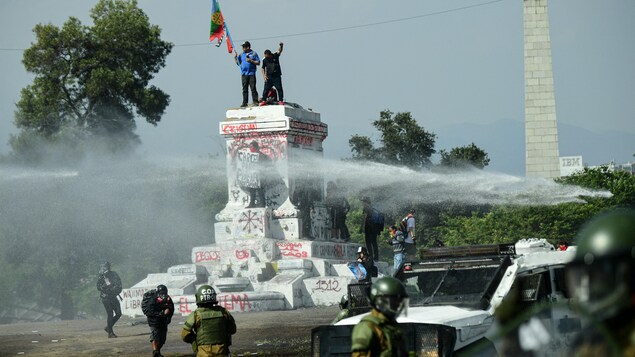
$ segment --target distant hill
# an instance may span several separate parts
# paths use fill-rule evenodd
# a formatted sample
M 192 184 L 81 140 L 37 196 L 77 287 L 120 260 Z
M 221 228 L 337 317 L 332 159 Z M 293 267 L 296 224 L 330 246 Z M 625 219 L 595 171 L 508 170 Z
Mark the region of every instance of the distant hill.
M 486 170 L 503 172 L 523 176 L 525 171 L 524 122 L 515 120 L 501 120 L 490 124 L 471 124 L 467 123 L 452 125 L 440 128 L 425 128 L 437 134 L 437 142 L 435 146 L 438 152 L 442 149 L 448 150 L 454 147 L 468 145 L 473 142 L 488 153 L 491 161 Z M 607 163 L 613 160 L 617 163 L 632 162 L 635 151 L 635 133 L 629 133 L 613 131 L 595 132 L 573 125 L 559 123 L 558 128 L 560 156 L 571 156 L 582 155 L 585 165 L 598 165 Z M 432 159 L 438 163 L 438 156 Z

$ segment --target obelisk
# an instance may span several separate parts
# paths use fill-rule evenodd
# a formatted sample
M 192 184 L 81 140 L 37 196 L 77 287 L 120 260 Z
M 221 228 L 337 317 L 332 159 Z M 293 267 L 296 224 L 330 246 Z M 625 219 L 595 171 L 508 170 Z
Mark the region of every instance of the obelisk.
M 560 176 L 559 163 L 559 153 L 553 76 L 547 0 L 524 0 L 524 48 L 525 102 L 525 124 L 526 176 L 533 177 L 556 178 Z

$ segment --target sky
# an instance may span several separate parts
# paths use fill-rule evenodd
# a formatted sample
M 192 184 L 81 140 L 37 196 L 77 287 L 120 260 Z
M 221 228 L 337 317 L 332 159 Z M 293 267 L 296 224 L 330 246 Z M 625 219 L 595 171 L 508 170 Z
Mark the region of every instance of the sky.
M 371 124 L 385 108 L 395 112 L 409 112 L 427 131 L 445 134 L 437 140 L 436 150 L 474 143 L 491 154 L 490 169 L 521 175 L 524 165 L 511 165 L 511 161 L 522 162 L 525 156 L 510 158 L 504 155 L 505 148 L 496 147 L 497 139 L 480 142 L 466 131 L 475 126 L 498 128 L 501 121 L 524 121 L 524 109 L 522 0 L 403 0 L 390 2 L 374 0 L 274 0 L 221 0 L 221 7 L 236 46 L 246 39 L 261 56 L 265 49 L 275 50 L 281 41 L 286 44 L 281 58 L 285 99 L 321 113 L 321 120 L 329 125 L 329 135 L 324 144 L 325 156 L 332 159 L 351 156 L 348 139 L 356 133 L 378 139 L 378 134 Z M 549 6 L 557 118 L 559 123 L 595 133 L 613 132 L 635 136 L 635 0 L 551 0 Z M 222 153 L 223 141 L 217 131 L 227 109 L 239 106 L 242 100 L 240 73 L 224 46 L 217 48 L 208 42 L 211 0 L 139 0 L 138 5 L 162 31 L 162 38 L 176 45 L 152 83 L 171 95 L 171 104 L 156 128 L 139 119 L 137 132 L 142 140 L 141 153 L 163 156 L 204 156 Z M 20 90 L 31 83 L 32 77 L 21 64 L 22 53 L 34 40 L 33 27 L 39 23 L 51 23 L 60 27 L 71 16 L 79 18 L 85 25 L 91 25 L 89 12 L 97 0 L 0 0 L 0 154 L 7 154 L 9 134 L 18 132 L 13 123 L 15 106 Z M 632 160 L 635 144 L 631 140 L 606 159 Z M 601 143 L 578 142 L 560 153 L 571 154 L 601 147 Z M 524 134 L 502 132 L 500 136 L 511 135 L 511 146 L 524 147 Z M 258 73 L 258 91 L 262 93 L 263 79 Z M 466 141 L 462 144 L 452 140 L 455 133 Z

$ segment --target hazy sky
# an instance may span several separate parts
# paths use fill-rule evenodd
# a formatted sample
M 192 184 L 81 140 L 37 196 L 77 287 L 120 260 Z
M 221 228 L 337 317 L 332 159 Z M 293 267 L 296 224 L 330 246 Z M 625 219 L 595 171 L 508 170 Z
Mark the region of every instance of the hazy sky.
M 332 158 L 350 156 L 348 140 L 352 134 L 378 136 L 371 124 L 381 110 L 410 111 L 422 126 L 430 131 L 461 123 L 486 124 L 502 120 L 524 120 L 522 0 L 405 0 L 401 1 L 351 0 L 306 1 L 302 0 L 221 0 L 221 6 L 236 46 L 247 39 L 261 56 L 266 48 L 275 50 L 279 41 L 286 43 L 281 59 L 286 100 L 320 112 L 323 121 L 329 125 L 329 136 L 324 144 L 326 156 Z M 558 121 L 593 131 L 617 131 L 635 134 L 635 0 L 550 0 L 549 7 L 557 115 Z M 211 0 L 139 0 L 139 6 L 162 31 L 162 38 L 176 44 L 165 66 L 153 82 L 171 96 L 171 103 L 157 128 L 138 120 L 138 132 L 143 142 L 142 152 L 174 156 L 215 154 L 222 148 L 217 126 L 228 108 L 238 106 L 242 101 L 239 71 L 225 47 L 218 48 L 208 44 Z M 21 63 L 22 51 L 35 39 L 32 30 L 37 23 L 51 23 L 61 26 L 71 15 L 90 25 L 89 11 L 97 0 L 0 0 L 0 153 L 8 153 L 7 138 L 15 131 L 13 116 L 20 89 L 32 82 Z M 258 74 L 258 92 L 262 92 L 263 78 Z M 524 137 L 518 136 L 518 145 L 524 146 Z

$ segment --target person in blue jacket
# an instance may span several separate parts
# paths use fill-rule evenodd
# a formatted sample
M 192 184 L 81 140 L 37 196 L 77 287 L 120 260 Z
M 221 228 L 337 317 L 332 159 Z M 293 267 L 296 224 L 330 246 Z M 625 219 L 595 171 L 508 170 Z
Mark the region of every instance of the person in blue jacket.
M 259 105 L 258 98 L 258 93 L 256 89 L 256 69 L 260 64 L 260 59 L 257 53 L 251 49 L 250 41 L 246 41 L 242 44 L 243 52 L 239 55 L 234 51 L 234 58 L 237 65 L 240 66 L 242 81 L 242 87 L 243 99 L 241 107 L 247 107 L 248 103 L 248 88 L 250 88 L 254 105 Z

